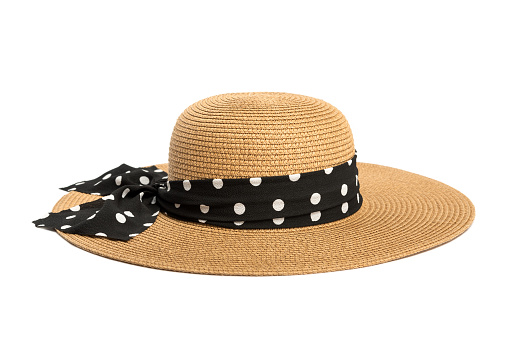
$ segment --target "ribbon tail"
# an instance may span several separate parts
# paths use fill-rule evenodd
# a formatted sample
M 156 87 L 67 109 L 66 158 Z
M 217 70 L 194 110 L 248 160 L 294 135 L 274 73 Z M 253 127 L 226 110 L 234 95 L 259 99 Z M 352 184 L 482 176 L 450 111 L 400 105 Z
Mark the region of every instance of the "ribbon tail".
M 118 188 L 115 192 L 95 201 L 85 203 L 57 213 L 51 213 L 47 216 L 32 222 L 38 227 L 53 230 L 57 230 L 66 233 L 108 238 L 116 240 L 127 241 L 143 232 L 155 222 L 160 210 L 155 198 L 156 189 L 140 186 L 131 185 Z

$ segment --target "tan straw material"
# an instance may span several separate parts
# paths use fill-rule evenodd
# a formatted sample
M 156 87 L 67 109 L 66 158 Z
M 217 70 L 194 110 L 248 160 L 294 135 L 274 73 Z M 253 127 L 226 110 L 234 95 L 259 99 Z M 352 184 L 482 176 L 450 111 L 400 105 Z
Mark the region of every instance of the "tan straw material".
M 397 169 L 372 164 L 358 163 L 359 177 L 364 202 L 360 210 L 348 218 L 321 225 L 288 229 L 251 230 L 229 229 L 173 219 L 161 213 L 154 224 L 144 232 L 127 242 L 57 232 L 65 239 L 79 248 L 109 258 L 143 266 L 176 271 L 211 274 L 238 275 L 288 275 L 335 271 L 373 265 L 412 255 L 450 241 L 467 230 L 474 218 L 474 207 L 467 197 L 447 185 L 425 177 Z M 169 164 L 156 165 L 167 172 L 170 180 L 217 178 L 239 178 L 283 175 L 313 171 L 339 165 L 354 156 L 353 137 L 347 121 L 340 111 L 324 101 L 304 96 L 284 93 L 238 93 L 215 96 L 201 101 L 187 108 L 179 118 L 173 132 L 169 155 Z M 100 197 L 72 191 L 62 198 L 52 210 L 56 212 Z

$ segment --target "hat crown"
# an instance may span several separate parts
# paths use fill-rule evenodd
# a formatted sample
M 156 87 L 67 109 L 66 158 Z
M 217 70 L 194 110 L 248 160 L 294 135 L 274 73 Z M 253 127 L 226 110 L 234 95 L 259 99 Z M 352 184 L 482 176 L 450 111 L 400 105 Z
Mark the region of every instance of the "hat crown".
M 309 172 L 335 166 L 345 162 L 354 156 L 355 149 L 351 129 L 345 117 L 338 109 L 322 100 L 306 96 L 286 93 L 256 92 L 224 94 L 206 98 L 188 107 L 179 117 L 174 128 L 171 140 L 169 154 L 169 180 L 224 178 L 238 178 L 272 176 Z

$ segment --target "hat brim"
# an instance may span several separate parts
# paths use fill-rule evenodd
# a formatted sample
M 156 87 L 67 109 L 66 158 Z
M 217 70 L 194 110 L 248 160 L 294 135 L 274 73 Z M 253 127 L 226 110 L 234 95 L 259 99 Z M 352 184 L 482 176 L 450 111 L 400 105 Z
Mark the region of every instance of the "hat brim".
M 254 230 L 237 230 L 178 220 L 160 213 L 155 223 L 145 231 L 127 242 L 57 232 L 70 243 L 84 250 L 108 258 L 128 263 L 165 270 L 194 273 L 225 275 L 248 275 L 252 276 L 305 274 L 343 270 L 374 265 L 409 256 L 438 246 L 455 238 L 467 230 L 472 223 L 475 215 L 474 206 L 468 198 L 458 191 L 438 181 L 398 169 L 372 164 L 358 163 L 361 192 L 364 199 L 361 209 L 352 216 L 338 221 L 314 226 L 286 229 Z M 60 199 L 52 211 L 57 212 L 101 197 L 77 192 L 70 192 Z M 156 167 L 167 171 L 167 163 Z

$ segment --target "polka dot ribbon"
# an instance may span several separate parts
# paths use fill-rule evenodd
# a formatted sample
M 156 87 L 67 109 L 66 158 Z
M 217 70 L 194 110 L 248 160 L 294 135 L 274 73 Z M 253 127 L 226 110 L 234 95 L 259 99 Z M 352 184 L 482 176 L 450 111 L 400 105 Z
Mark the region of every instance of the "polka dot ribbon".
M 302 227 L 326 223 L 346 218 L 360 209 L 362 202 L 362 197 L 359 191 L 358 173 L 355 155 L 352 159 L 341 165 L 317 171 L 280 176 L 252 178 L 167 181 L 167 173 L 155 167 L 143 168 L 134 168 L 124 164 L 92 180 L 80 182 L 61 189 L 102 196 L 102 199 L 82 204 L 34 221 L 35 225 L 42 228 L 57 229 L 62 232 L 127 241 L 141 233 L 154 223 L 160 211 L 173 218 L 221 227 L 239 229 L 265 229 Z
M 92 180 L 82 181 L 60 189 L 71 192 L 75 191 L 100 196 L 101 199 L 79 205 L 57 213 L 51 213 L 47 216 L 33 222 L 36 226 L 49 229 L 57 229 L 63 232 L 68 233 L 109 238 L 126 241 L 144 231 L 154 223 L 160 209 L 157 203 L 158 186 L 167 179 L 167 173 L 155 167 L 143 168 L 136 168 L 124 164 Z

